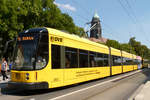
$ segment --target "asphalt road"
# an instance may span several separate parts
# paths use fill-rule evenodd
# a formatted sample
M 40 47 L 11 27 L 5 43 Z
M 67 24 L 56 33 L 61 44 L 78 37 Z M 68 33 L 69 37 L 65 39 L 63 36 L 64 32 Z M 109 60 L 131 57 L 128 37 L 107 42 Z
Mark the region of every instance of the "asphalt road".
M 114 76 L 113 77 L 109 77 L 102 79 L 92 81 L 65 87 L 53 89 L 45 90 L 41 90 L 25 91 L 21 91 L 13 89 L 7 89 L 7 82 L 1 83 L 0 82 L 1 91 L 0 100 L 9 100 L 7 99 L 16 100 L 58 100 L 127 100 L 134 92 L 138 87 L 146 82 L 146 80 L 148 80 L 150 76 L 150 69 L 144 69 L 144 70 L 140 72 L 136 72 L 136 71 L 123 74 Z

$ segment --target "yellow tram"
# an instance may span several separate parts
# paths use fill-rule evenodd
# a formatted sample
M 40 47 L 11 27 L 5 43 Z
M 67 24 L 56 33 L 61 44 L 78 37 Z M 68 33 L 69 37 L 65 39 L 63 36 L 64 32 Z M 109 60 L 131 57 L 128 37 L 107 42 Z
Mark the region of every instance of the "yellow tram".
M 20 33 L 19 33 L 14 54 L 14 63 L 11 72 L 11 80 L 8 86 L 19 87 L 26 89 L 45 89 L 59 87 L 73 84 L 87 81 L 95 79 L 101 78 L 126 72 L 136 70 L 141 67 L 141 60 L 138 60 L 135 55 L 122 51 L 112 48 L 106 46 L 101 44 L 96 43 L 84 38 L 81 38 L 77 36 L 66 33 L 65 32 L 50 28 L 33 28 Z

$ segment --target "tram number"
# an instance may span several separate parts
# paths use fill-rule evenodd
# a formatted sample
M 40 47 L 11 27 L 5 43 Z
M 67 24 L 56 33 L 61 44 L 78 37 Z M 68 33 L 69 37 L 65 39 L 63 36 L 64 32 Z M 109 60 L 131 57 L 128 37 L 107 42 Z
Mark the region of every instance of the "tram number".
M 64 40 L 62 38 L 56 37 L 51 37 L 51 42 L 62 42 Z

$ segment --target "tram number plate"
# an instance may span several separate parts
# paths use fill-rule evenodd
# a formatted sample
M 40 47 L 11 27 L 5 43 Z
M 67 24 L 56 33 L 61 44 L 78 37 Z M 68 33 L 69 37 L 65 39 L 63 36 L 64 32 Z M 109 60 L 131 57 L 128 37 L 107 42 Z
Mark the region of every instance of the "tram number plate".
M 20 73 L 16 73 L 16 75 L 15 73 L 16 79 L 20 79 Z

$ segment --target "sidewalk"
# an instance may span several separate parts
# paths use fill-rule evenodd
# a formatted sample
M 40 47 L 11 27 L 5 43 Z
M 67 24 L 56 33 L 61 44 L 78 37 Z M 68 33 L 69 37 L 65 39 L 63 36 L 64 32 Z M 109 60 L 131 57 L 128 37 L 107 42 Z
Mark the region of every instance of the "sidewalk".
M 140 91 L 134 98 L 134 100 L 150 100 L 150 81 L 147 81 L 144 85 Z
M 0 85 L 1 83 L 5 83 L 9 81 L 10 81 L 10 75 L 6 75 L 8 76 L 8 79 L 3 80 L 3 78 L 4 77 L 0 76 Z

